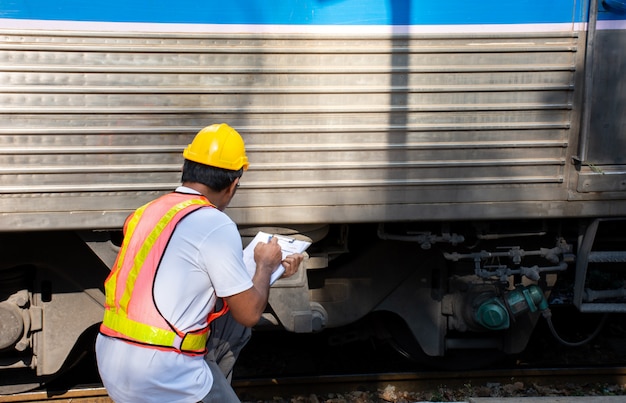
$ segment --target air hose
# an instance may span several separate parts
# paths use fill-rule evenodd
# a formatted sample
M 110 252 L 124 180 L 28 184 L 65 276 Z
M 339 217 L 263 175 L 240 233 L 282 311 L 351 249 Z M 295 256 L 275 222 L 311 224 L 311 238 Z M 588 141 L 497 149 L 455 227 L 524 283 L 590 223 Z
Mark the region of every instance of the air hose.
M 551 310 L 548 308 L 544 310 L 543 309 L 542 314 L 548 324 L 550 330 L 555 339 L 565 346 L 572 347 L 577 347 L 585 344 L 589 342 L 595 338 L 600 332 L 603 328 L 609 315 L 608 313 L 605 313 L 599 323 L 595 330 L 586 338 L 580 341 L 576 342 L 570 342 L 565 340 L 559 336 L 553 324 Z
M 547 322 L 550 330 L 552 334 L 558 342 L 569 347 L 577 347 L 586 344 L 595 338 L 601 331 L 608 317 L 608 313 L 604 314 L 596 329 L 587 337 L 583 340 L 575 342 L 570 342 L 563 339 L 557 332 L 552 321 L 552 314 L 542 290 L 536 285 L 532 285 L 528 287 L 521 286 L 507 295 L 507 301 L 512 312 L 516 315 L 520 312 L 529 309 L 531 312 L 540 311 Z

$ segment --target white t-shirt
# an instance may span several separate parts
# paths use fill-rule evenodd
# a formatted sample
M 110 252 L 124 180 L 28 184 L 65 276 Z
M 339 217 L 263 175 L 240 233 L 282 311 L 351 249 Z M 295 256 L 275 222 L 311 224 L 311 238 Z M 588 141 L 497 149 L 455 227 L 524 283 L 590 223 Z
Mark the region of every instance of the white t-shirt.
M 179 222 L 170 240 L 156 275 L 154 293 L 157 307 L 165 318 L 179 329 L 186 332 L 199 329 L 205 325 L 207 316 L 214 308 L 216 296 L 227 297 L 249 289 L 254 285 L 243 263 L 241 238 L 235 224 L 227 215 L 215 208 L 202 208 L 191 213 Z M 99 371 L 103 382 L 111 398 L 117 403 L 167 402 L 172 403 L 199 402 L 210 390 L 213 382 L 211 373 L 202 356 L 191 356 L 139 346 L 99 334 L 96 341 L 96 354 Z M 177 192 L 198 193 L 185 187 L 178 187 Z

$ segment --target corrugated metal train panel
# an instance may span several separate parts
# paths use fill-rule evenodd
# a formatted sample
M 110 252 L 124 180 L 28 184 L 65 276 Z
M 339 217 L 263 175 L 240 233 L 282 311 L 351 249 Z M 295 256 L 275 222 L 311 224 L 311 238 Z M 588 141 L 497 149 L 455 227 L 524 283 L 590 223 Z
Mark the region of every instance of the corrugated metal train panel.
M 451 210 L 448 204 L 499 201 L 507 202 L 558 201 L 565 200 L 567 160 L 571 154 L 572 124 L 577 107 L 574 92 L 581 40 L 576 33 L 461 37 L 457 35 L 343 37 L 259 35 L 222 36 L 133 34 L 121 35 L 5 32 L 0 43 L 0 225 L 3 230 L 34 227 L 43 224 L 53 227 L 117 227 L 130 210 L 179 184 L 181 151 L 199 129 L 214 122 L 228 122 L 243 134 L 252 164 L 229 211 L 239 223 L 375 221 L 430 218 L 420 203 L 442 203 L 442 216 L 462 215 L 463 209 Z

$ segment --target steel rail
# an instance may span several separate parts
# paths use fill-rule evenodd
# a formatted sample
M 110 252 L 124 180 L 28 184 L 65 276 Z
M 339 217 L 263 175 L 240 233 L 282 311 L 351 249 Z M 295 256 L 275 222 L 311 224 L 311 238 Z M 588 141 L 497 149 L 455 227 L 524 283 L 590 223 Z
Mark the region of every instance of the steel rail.
M 518 382 L 541 385 L 553 384 L 626 384 L 626 365 L 617 367 L 597 367 L 506 369 L 452 372 L 435 372 L 431 371 L 309 376 L 274 378 L 255 378 L 237 379 L 233 381 L 233 387 L 245 401 L 258 401 L 264 399 L 271 401 L 277 396 L 284 396 L 338 393 L 360 390 L 376 391 L 392 385 L 397 390 L 409 392 L 418 392 L 430 390 L 445 386 L 449 388 L 465 388 L 469 385 L 477 386 L 489 383 L 500 383 L 504 384 Z M 0 396 L 0 401 L 8 403 L 36 403 L 43 402 L 72 403 L 112 403 L 105 389 L 99 385 L 85 387 L 78 387 L 65 391 L 36 391 L 10 395 Z

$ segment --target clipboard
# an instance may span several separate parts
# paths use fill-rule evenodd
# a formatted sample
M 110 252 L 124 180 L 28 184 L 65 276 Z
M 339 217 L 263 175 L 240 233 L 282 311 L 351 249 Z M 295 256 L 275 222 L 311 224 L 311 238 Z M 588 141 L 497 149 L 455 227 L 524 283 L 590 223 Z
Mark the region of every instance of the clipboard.
M 296 253 L 303 253 L 311 244 L 311 242 L 299 240 L 293 238 L 280 235 L 275 235 L 260 231 L 246 247 L 243 251 L 243 259 L 247 269 L 251 277 L 256 273 L 256 263 L 254 260 L 254 249 L 259 242 L 268 243 L 273 238 L 277 238 L 282 251 L 282 257 L 283 259 L 289 255 Z M 270 285 L 274 284 L 284 273 L 285 269 L 281 263 L 278 268 L 272 273 L 270 280 Z

